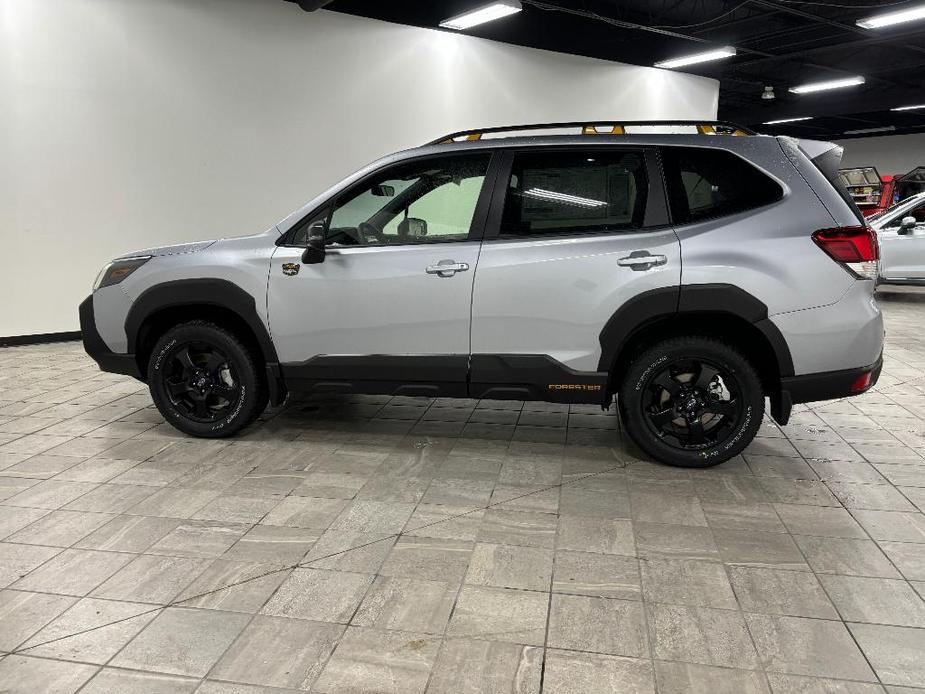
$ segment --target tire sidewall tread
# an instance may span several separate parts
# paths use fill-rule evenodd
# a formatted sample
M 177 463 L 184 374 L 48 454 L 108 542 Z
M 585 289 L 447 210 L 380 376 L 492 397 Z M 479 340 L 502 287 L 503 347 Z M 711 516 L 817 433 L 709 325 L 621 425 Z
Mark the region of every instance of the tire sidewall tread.
M 764 413 L 764 395 L 760 379 L 748 359 L 737 350 L 714 338 L 691 336 L 667 339 L 649 348 L 635 359 L 627 371 L 618 392 L 618 405 L 627 433 L 642 450 L 660 462 L 677 467 L 703 468 L 721 464 L 742 452 L 754 438 L 760 428 Z M 650 430 L 643 418 L 641 402 L 642 392 L 649 377 L 664 363 L 678 359 L 698 357 L 715 361 L 736 378 L 742 391 L 741 395 L 745 400 L 742 420 L 733 434 L 718 445 L 708 449 L 693 451 L 682 451 L 664 442 Z
M 205 438 L 221 438 L 234 435 L 255 420 L 262 412 L 266 405 L 268 395 L 264 375 L 247 347 L 231 332 L 209 321 L 195 320 L 174 326 L 163 334 L 154 347 L 149 358 L 147 374 L 150 392 L 155 405 L 166 421 L 179 430 L 193 436 Z M 163 386 L 162 375 L 166 357 L 178 342 L 201 341 L 214 344 L 224 350 L 234 363 L 241 386 L 241 396 L 234 410 L 217 422 L 204 423 L 191 421 L 183 416 L 172 404 Z

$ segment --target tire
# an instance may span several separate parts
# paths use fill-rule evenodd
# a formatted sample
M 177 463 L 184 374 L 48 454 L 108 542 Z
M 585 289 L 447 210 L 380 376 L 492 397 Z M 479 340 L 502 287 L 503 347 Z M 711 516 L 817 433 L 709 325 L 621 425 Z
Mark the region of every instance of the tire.
M 740 352 L 715 339 L 693 336 L 669 339 L 655 345 L 633 360 L 618 390 L 618 406 L 627 433 L 641 449 L 658 461 L 677 467 L 704 468 L 720 464 L 741 453 L 758 432 L 764 413 L 764 395 L 760 379 L 751 364 Z
M 268 390 L 264 375 L 252 353 L 233 333 L 213 323 L 196 320 L 174 326 L 158 340 L 150 355 L 147 372 L 150 392 L 155 405 L 167 422 L 184 433 L 203 438 L 220 438 L 233 435 L 252 423 L 264 410 L 268 401 Z

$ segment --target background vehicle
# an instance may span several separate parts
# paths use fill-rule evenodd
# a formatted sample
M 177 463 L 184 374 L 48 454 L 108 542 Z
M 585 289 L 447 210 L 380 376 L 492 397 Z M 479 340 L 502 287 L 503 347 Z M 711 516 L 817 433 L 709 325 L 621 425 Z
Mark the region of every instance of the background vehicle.
M 839 169 L 839 178 L 864 216 L 868 217 L 883 212 L 892 206 L 912 196 L 925 191 L 925 167 L 918 167 L 905 174 L 887 175 L 880 175 L 874 166 Z
M 880 246 L 880 282 L 891 284 L 925 284 L 925 192 L 913 196 L 877 215 L 870 217 L 868 221 L 877 234 Z
M 232 435 L 257 417 L 267 403 L 282 403 L 287 390 L 512 399 L 609 406 L 615 395 L 627 432 L 643 451 L 666 463 L 701 467 L 723 462 L 743 450 L 759 428 L 768 396 L 775 420 L 786 424 L 793 403 L 847 396 L 869 389 L 879 375 L 883 335 L 881 314 L 872 299 L 878 246 L 845 192 L 834 183 L 842 149 L 831 144 L 754 135 L 736 126 L 719 123 L 619 123 L 530 125 L 462 132 L 376 162 L 326 192 L 262 235 L 133 253 L 105 267 L 80 311 L 85 346 L 103 368 L 145 379 L 164 418 L 186 433 L 211 437 Z M 689 134 L 656 134 L 655 126 Z

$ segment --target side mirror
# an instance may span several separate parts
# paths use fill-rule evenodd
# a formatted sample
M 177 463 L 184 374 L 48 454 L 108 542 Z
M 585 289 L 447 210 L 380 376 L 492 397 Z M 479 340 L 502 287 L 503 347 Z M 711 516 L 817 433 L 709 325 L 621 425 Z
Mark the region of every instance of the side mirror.
M 371 189 L 372 195 L 379 197 L 393 197 L 395 194 L 395 190 L 394 186 L 382 184 L 378 184 Z
M 323 262 L 326 254 L 325 245 L 325 226 L 324 222 L 315 222 L 308 230 L 307 246 L 302 255 L 302 264 L 315 264 Z
M 913 216 L 908 216 L 903 218 L 902 218 L 898 232 L 900 234 L 908 234 L 916 227 L 917 223 L 917 219 Z

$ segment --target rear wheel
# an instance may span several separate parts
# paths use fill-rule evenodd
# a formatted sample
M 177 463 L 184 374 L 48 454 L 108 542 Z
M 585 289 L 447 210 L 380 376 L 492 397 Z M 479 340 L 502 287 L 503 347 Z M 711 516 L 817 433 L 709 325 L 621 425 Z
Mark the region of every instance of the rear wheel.
M 650 348 L 636 359 L 630 367 L 619 390 L 618 403 L 627 432 L 640 448 L 660 462 L 680 467 L 709 467 L 723 462 L 737 455 L 752 441 L 760 426 L 764 410 L 764 397 L 760 380 L 751 364 L 736 350 L 716 340 L 702 337 L 687 337 L 666 340 Z
M 199 437 L 217 438 L 233 435 L 255 420 L 266 406 L 268 397 L 265 379 L 248 348 L 232 333 L 214 324 L 204 321 L 193 321 L 172 327 L 158 341 L 150 356 L 147 373 L 152 399 L 165 420 L 184 433 Z

